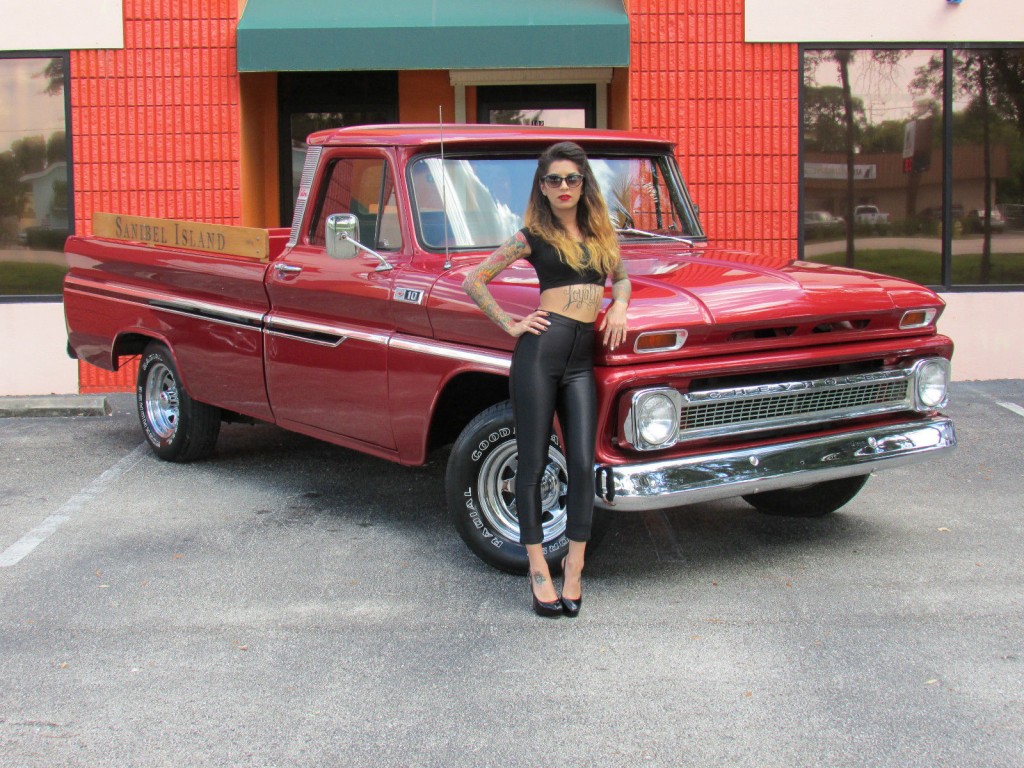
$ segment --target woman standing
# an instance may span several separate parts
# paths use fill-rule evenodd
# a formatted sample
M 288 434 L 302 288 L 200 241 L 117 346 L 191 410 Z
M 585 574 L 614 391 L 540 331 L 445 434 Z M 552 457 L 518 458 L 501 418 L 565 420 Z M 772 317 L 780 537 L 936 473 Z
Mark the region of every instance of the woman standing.
M 527 550 L 533 610 L 541 616 L 577 616 L 582 600 L 581 578 L 586 544 L 590 538 L 594 499 L 593 469 L 596 437 L 596 391 L 593 374 L 594 325 L 603 301 L 605 280 L 611 275 L 613 300 L 598 330 L 611 351 L 625 340 L 631 285 L 619 255 L 617 239 L 606 205 L 584 151 L 576 143 L 564 142 L 551 146 L 540 156 L 525 216 L 526 225 L 469 274 L 462 287 L 493 322 L 518 339 L 511 364 L 510 389 L 518 447 L 518 467 L 515 490 L 521 542 Z M 567 515 L 568 555 L 562 560 L 563 586 L 560 597 L 552 582 L 542 546 L 541 481 L 548 458 L 548 444 L 556 410 L 561 425 L 568 468 Z M 499 307 L 486 285 L 503 270 L 522 257 L 534 266 L 540 285 L 539 308 L 518 321 Z

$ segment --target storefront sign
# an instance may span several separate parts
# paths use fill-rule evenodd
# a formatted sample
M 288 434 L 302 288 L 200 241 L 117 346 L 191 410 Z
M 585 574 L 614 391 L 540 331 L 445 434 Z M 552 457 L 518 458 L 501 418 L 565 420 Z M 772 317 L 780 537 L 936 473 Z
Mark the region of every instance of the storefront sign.
M 859 43 L 864 44 L 891 42 L 903 43 L 956 41 L 961 42 L 1024 42 L 1024 3 L 1019 0 L 967 0 L 959 5 L 942 0 L 916 0 L 898 3 L 884 0 L 744 0 L 745 38 L 747 42 Z
M 267 260 L 269 251 L 269 236 L 265 229 L 230 226 L 103 213 L 94 213 L 93 218 L 93 232 L 95 236 L 154 245 L 212 252 L 223 255 L 242 256 L 259 260 Z
M 847 165 L 835 163 L 809 163 L 804 163 L 804 175 L 805 179 L 834 180 L 842 181 L 848 179 Z M 877 165 L 873 164 L 854 165 L 854 179 L 860 181 L 873 180 L 877 179 Z
M 98 49 L 106 48 L 119 49 L 124 47 L 124 20 L 121 0 L 33 0 L 33 2 L 4 2 L 0 16 L 0 51 L 8 51 Z

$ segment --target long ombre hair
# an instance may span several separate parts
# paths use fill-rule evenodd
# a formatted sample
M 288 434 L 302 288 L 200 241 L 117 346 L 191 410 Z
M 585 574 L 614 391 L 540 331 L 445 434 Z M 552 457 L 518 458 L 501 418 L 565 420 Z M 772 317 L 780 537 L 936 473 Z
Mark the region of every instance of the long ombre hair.
M 617 235 L 612 225 L 605 202 L 584 150 L 574 142 L 562 142 L 549 147 L 539 158 L 525 215 L 525 224 L 531 233 L 545 240 L 558 250 L 563 261 L 579 273 L 589 267 L 608 276 L 618 266 L 620 259 Z M 541 193 L 542 177 L 546 175 L 553 162 L 565 159 L 575 164 L 584 178 L 582 192 L 576 210 L 576 223 L 584 241 L 580 242 L 573 239 L 553 213 L 548 198 Z

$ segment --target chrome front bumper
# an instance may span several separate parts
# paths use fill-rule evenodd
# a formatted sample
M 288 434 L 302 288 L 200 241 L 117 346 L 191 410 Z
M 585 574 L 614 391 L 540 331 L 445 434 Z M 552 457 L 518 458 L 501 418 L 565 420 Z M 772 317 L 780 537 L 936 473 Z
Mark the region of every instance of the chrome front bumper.
M 939 416 L 932 418 L 816 438 L 798 440 L 742 451 L 733 451 L 631 465 L 597 467 L 597 505 L 619 511 L 642 511 L 675 507 L 712 500 L 800 486 L 859 475 L 924 460 L 953 449 L 957 442 L 951 419 Z

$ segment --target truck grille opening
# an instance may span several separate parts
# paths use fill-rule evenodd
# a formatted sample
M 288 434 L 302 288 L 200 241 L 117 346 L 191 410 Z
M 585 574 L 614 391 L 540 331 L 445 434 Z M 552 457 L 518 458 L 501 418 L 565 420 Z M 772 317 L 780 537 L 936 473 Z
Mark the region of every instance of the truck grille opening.
M 680 410 L 680 441 L 727 434 L 731 435 L 866 416 L 912 408 L 909 371 L 898 370 L 837 376 L 807 380 L 699 391 L 683 394 L 683 403 Z
M 729 342 L 789 337 L 798 334 L 818 334 L 862 331 L 868 328 L 871 322 L 869 318 L 856 318 L 820 323 L 812 326 L 808 325 L 800 326 L 793 325 L 774 327 L 765 327 L 737 330 L 731 333 L 728 338 Z

